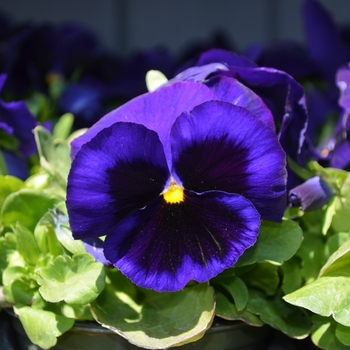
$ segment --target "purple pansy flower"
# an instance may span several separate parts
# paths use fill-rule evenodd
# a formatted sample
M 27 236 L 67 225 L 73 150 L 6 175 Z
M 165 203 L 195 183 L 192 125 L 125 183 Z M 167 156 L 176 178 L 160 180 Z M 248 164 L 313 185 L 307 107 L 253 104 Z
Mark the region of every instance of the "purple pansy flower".
M 308 119 L 303 87 L 290 76 L 286 73 L 272 68 L 259 67 L 247 58 L 228 51 L 217 49 L 212 49 L 202 54 L 197 61 L 196 66 L 195 74 L 192 74 L 194 68 L 190 68 L 191 72 L 187 70 L 181 73 L 167 83 L 170 84 L 178 80 L 194 81 L 205 84 L 216 94 L 219 99 L 236 104 L 235 96 L 230 96 L 234 89 L 229 86 L 239 83 L 258 97 L 262 101 L 264 108 L 269 110 L 270 115 L 268 124 L 276 130 L 281 144 L 285 151 L 290 157 L 301 165 L 304 165 L 304 156 L 302 151 L 304 142 Z M 294 187 L 297 181 L 291 173 L 288 180 L 290 188 Z M 204 74 L 199 74 L 201 69 Z
M 256 242 L 261 219 L 280 221 L 285 208 L 286 170 L 285 154 L 273 130 L 255 114 L 248 109 L 217 100 L 216 95 L 205 85 L 187 82 L 177 82 L 136 98 L 108 114 L 72 143 L 74 158 L 68 180 L 67 195 L 67 207 L 73 236 L 77 239 L 84 239 L 107 235 L 104 244 L 104 254 L 109 261 L 137 285 L 161 292 L 181 290 L 189 281 L 205 282 L 235 264 L 244 251 Z M 244 100 L 244 90 L 240 99 Z M 249 101 L 245 101 L 243 105 L 249 105 Z
M 1 142 L 3 152 L 7 171 L 10 175 L 14 175 L 24 180 L 28 175 L 28 169 L 26 165 L 26 160 L 37 151 L 33 130 L 37 124 L 35 119 L 22 101 L 6 102 L 0 99 L 0 133 L 2 139 L 8 139 L 12 141 L 15 148 L 9 148 Z M 6 79 L 6 75 L 2 74 L 0 77 L 0 91 L 1 91 Z

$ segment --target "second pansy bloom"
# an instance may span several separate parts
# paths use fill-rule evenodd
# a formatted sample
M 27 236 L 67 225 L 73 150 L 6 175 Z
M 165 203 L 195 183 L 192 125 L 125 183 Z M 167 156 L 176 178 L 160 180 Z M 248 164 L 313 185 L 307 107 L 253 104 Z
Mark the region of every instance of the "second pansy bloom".
M 209 88 L 201 84 L 180 82 L 162 88 L 154 92 L 140 96 L 105 116 L 84 135 L 73 143 L 74 158 L 68 181 L 67 204 L 73 236 L 78 240 L 106 235 L 104 250 L 106 258 L 137 285 L 161 292 L 181 290 L 189 281 L 205 282 L 235 264 L 244 251 L 255 243 L 258 235 L 261 219 L 280 221 L 286 205 L 286 165 L 285 154 L 272 128 L 248 109 L 218 100 Z

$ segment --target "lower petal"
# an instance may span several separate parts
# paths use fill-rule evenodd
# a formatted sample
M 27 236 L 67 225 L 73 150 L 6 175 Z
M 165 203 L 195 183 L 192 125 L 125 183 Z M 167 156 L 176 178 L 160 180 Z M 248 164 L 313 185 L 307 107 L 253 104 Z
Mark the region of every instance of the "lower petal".
M 227 268 L 233 266 L 244 251 L 255 243 L 260 225 L 260 216 L 249 200 L 238 195 L 217 191 L 211 191 L 200 194 L 190 191 L 185 191 L 185 200 L 178 204 L 167 204 L 162 198 L 158 198 L 142 209 L 135 211 L 117 225 L 105 239 L 104 251 L 107 259 L 138 286 L 155 290 L 160 292 L 181 290 L 189 281 L 194 280 L 201 283 L 209 280 Z

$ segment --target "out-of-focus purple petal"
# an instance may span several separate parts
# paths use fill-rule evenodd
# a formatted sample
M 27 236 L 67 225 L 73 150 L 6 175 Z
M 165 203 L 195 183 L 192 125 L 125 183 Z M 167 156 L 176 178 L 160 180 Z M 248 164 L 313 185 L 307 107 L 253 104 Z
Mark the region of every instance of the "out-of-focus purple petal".
M 340 91 L 339 104 L 344 110 L 344 111 L 349 113 L 350 111 L 350 68 L 349 64 L 347 65 L 342 67 L 338 69 L 336 76 L 336 83 Z
M 114 265 L 108 260 L 107 260 L 104 254 L 103 249 L 103 243 L 104 243 L 101 239 L 97 238 L 87 238 L 82 240 L 83 243 L 88 253 L 94 257 L 96 261 L 96 262 L 100 262 L 106 266 L 108 267 L 112 267 Z
M 74 238 L 78 239 L 106 235 L 118 222 L 135 209 L 141 208 L 163 191 L 170 176 L 162 146 L 156 133 L 147 129 L 141 125 L 130 123 L 117 123 L 101 131 L 90 141 L 83 146 L 73 161 L 68 179 L 67 196 L 67 207 L 70 219 L 70 223 Z
M 237 54 L 233 52 L 221 49 L 211 49 L 201 54 L 197 62 L 196 61 L 196 66 L 201 66 L 206 65 L 212 63 L 221 63 L 228 66 L 243 67 L 258 67 L 255 63 L 246 57 Z
M 281 221 L 286 205 L 286 156 L 280 145 L 274 132 L 263 122 L 259 120 L 249 111 L 225 102 L 209 101 L 196 107 L 190 112 L 185 112 L 175 121 L 171 133 L 171 143 L 173 158 L 173 171 L 182 182 L 184 188 L 200 193 L 214 189 L 239 194 L 250 200 L 261 215 L 263 219 L 274 221 Z
M 330 166 L 335 168 L 344 169 L 350 164 L 350 143 L 348 140 L 344 139 L 338 144 L 336 146 L 332 154 L 332 156 L 330 162 Z
M 75 116 L 75 124 L 76 128 L 80 128 L 89 127 L 103 116 L 104 112 L 104 107 L 102 106 L 101 99 L 100 95 L 98 91 L 92 87 L 86 84 L 79 83 L 75 83 L 68 86 L 63 93 L 59 101 L 61 113 L 65 113 L 70 112 Z
M 296 187 L 289 191 L 289 199 L 291 207 L 301 207 L 305 211 L 309 211 L 318 209 L 322 208 L 323 205 L 327 204 L 334 195 L 334 191 L 329 184 L 325 181 L 319 176 L 316 176 L 309 179 L 300 185 Z
M 267 107 L 260 97 L 251 90 L 235 79 L 227 77 L 221 76 L 215 76 L 210 78 L 206 84 L 216 95 L 220 101 L 228 102 L 236 106 L 242 107 L 249 110 L 251 112 L 256 115 L 257 118 L 265 122 L 271 129 L 275 131 L 275 125 L 272 113 Z
M 10 152 L 4 151 L 2 151 L 2 156 L 4 157 L 6 168 L 8 175 L 11 175 L 16 177 L 22 180 L 26 180 L 27 179 L 29 175 L 29 171 L 28 166 L 25 160 L 16 156 L 16 155 Z
M 14 102 L 5 102 L 0 99 L 0 124 L 3 126 L 0 128 L 10 135 L 16 137 L 19 142 L 19 147 L 18 151 L 20 152 L 22 156 L 26 158 L 34 154 L 37 150 L 34 137 L 33 130 L 37 124 L 35 119 L 26 106 L 24 102 L 20 101 Z M 6 75 L 0 75 L 0 85 L 3 84 L 6 78 Z
M 198 83 L 184 82 L 178 82 L 157 90 L 151 93 L 147 93 L 132 100 L 106 115 L 95 124 L 84 134 L 72 142 L 72 158 L 76 155 L 82 145 L 92 139 L 97 133 L 119 121 L 139 123 L 145 126 L 149 129 L 157 132 L 163 145 L 169 165 L 171 160 L 169 139 L 171 126 L 175 120 L 183 111 L 190 110 L 197 105 L 208 100 L 216 100 L 217 98 L 213 92 L 207 87 Z
M 249 201 L 238 195 L 215 191 L 198 194 L 186 190 L 185 201 L 179 204 L 166 204 L 160 197 L 142 209 L 135 211 L 118 224 L 106 238 L 104 248 L 105 255 L 118 269 L 136 284 L 142 287 L 153 289 L 159 292 L 174 291 L 180 290 L 190 281 L 205 282 L 233 265 L 248 247 L 252 246 L 256 240 L 260 225 L 260 216 Z
M 262 67 L 269 67 L 278 69 L 287 73 L 294 77 L 295 79 L 299 79 L 313 76 L 320 73 L 320 69 L 310 57 L 304 47 L 300 43 L 292 41 L 278 41 L 261 47 L 259 52 L 255 52 L 254 62 L 255 62 Z
M 349 57 L 342 41 L 339 29 L 338 28 L 330 14 L 319 1 L 313 0 L 305 0 L 303 4 L 303 21 L 305 30 L 305 34 L 310 57 L 319 64 L 324 73 L 324 77 L 329 83 L 333 84 L 336 71 L 340 65 L 346 62 Z

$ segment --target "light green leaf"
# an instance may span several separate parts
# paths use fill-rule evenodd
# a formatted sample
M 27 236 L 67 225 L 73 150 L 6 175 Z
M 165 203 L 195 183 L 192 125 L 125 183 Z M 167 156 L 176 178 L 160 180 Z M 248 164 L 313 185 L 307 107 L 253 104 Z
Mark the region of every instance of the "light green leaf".
M 3 205 L 0 216 L 2 223 L 5 227 L 9 227 L 18 223 L 30 230 L 33 231 L 37 223 L 47 210 L 54 207 L 54 205 L 59 200 L 38 190 L 28 189 L 24 188 L 8 196 Z
M 11 263 L 11 261 L 15 254 L 18 255 L 17 250 L 16 238 L 15 238 L 14 234 L 9 232 L 0 238 L 0 285 L 4 284 L 3 283 L 3 272 L 7 266 L 8 267 Z
M 322 268 L 319 275 L 322 276 L 345 276 L 350 277 L 350 268 L 349 270 L 350 262 L 350 240 L 348 240 L 337 250 L 331 255 L 326 263 Z
M 335 201 L 334 206 L 334 213 L 332 223 L 332 228 L 337 232 L 346 232 L 350 230 L 350 214 L 349 216 L 350 208 L 350 174 L 348 174 L 347 178 L 341 187 L 334 200 Z
M 273 298 L 269 298 L 261 292 L 251 289 L 249 291 L 249 300 L 246 309 L 250 312 L 259 316 L 263 322 L 284 333 L 293 338 L 302 339 L 308 336 L 311 329 L 311 325 L 309 321 L 301 310 L 291 306 L 284 302 L 278 294 Z
M 105 272 L 103 264 L 94 262 L 96 261 L 90 254 L 77 254 L 71 258 L 68 256 L 57 256 L 49 266 L 38 269 L 38 276 L 37 281 L 40 286 L 39 290 L 43 298 L 50 302 L 58 302 L 63 300 L 69 304 L 87 304 L 94 300 L 100 293 L 104 287 L 105 276 Z
M 333 315 L 333 318 L 338 322 L 348 327 L 350 326 L 350 277 L 322 277 L 309 284 L 283 297 L 283 299 L 296 306 L 305 308 L 319 315 L 326 317 Z
M 141 295 L 135 298 L 127 291 L 133 288 L 133 284 L 115 270 L 109 274 L 113 279 L 108 279 L 105 289 L 91 305 L 93 314 L 97 321 L 105 327 L 110 329 L 123 336 L 131 343 L 141 347 L 157 349 L 162 349 L 195 341 L 201 338 L 210 326 L 214 317 L 215 303 L 213 288 L 205 284 L 200 284 L 172 293 L 159 293 L 148 290 L 140 290 Z
M 277 265 L 281 265 L 285 261 L 292 257 L 300 246 L 302 239 L 302 231 L 298 225 L 293 221 L 287 220 L 283 220 L 282 223 L 276 223 L 265 221 L 263 221 L 256 244 L 247 250 L 239 260 L 236 266 L 240 266 L 252 264 L 258 262 L 270 262 Z
M 27 263 L 32 265 L 36 265 L 38 260 L 40 256 L 40 251 L 36 241 L 32 232 L 25 227 L 18 223 L 12 228 L 16 237 L 17 245 L 17 249 L 19 253 L 24 259 Z
M 54 314 L 53 312 L 33 308 L 26 306 L 14 308 L 15 313 L 18 315 L 26 333 L 32 342 L 44 349 L 48 349 L 54 346 L 57 342 L 57 337 L 70 329 L 74 324 L 74 320 L 63 316 Z
M 24 187 L 24 185 L 23 181 L 15 177 L 7 175 L 6 176 L 0 175 L 0 211 L 5 200 L 10 194 L 19 190 Z
M 60 117 L 58 121 L 55 125 L 53 129 L 53 136 L 56 140 L 58 138 L 62 139 L 66 139 L 70 135 L 74 120 L 74 116 L 70 113 L 66 113 Z
M 264 324 L 259 317 L 249 311 L 245 310 L 238 311 L 236 305 L 229 300 L 226 296 L 219 292 L 216 292 L 216 315 L 224 319 L 229 320 L 240 320 L 252 326 L 263 326 Z
M 146 73 L 146 85 L 149 92 L 152 92 L 156 90 L 161 86 L 167 83 L 168 81 L 167 77 L 161 72 L 157 70 L 151 70 Z
M 3 287 L 3 293 L 8 303 L 15 304 L 20 303 L 24 304 L 28 304 L 32 302 L 34 295 L 37 290 L 36 286 L 28 283 L 28 280 L 15 280 L 10 284 Z
M 336 332 L 337 324 L 333 320 L 329 319 L 323 319 L 322 323 L 322 318 L 318 318 L 320 322 L 313 322 L 315 323 L 311 337 L 314 344 L 322 349 L 335 350 L 346 350 L 350 348 L 340 342 L 336 336 Z
M 335 335 L 336 337 L 341 343 L 350 347 L 350 328 L 339 324 L 336 326 Z
M 44 128 L 40 126 L 38 126 L 34 129 L 34 133 L 37 145 L 40 158 L 40 163 L 43 169 L 45 169 L 57 182 L 62 188 L 66 188 L 68 172 L 69 172 L 71 162 L 70 153 L 70 147 L 68 142 L 63 140 L 58 139 L 54 141 L 50 133 Z

